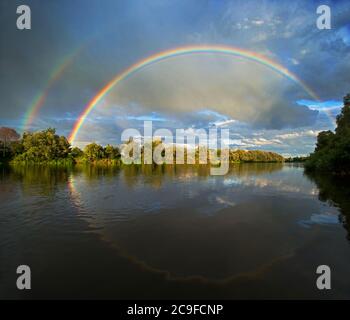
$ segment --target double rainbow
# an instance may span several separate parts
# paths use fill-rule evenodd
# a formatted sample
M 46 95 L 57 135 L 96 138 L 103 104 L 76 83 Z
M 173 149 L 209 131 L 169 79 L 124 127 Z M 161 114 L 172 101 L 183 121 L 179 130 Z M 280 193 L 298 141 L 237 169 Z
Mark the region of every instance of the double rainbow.
M 79 116 L 69 136 L 70 143 L 74 143 L 76 137 L 85 120 L 89 114 L 94 108 L 114 86 L 144 68 L 161 61 L 180 56 L 198 54 L 219 54 L 245 58 L 249 60 L 263 65 L 284 76 L 301 86 L 309 96 L 318 101 L 319 99 L 317 95 L 301 80 L 297 76 L 281 65 L 263 55 L 250 51 L 234 47 L 218 45 L 207 45 L 195 46 L 190 46 L 180 47 L 160 52 L 152 55 L 135 63 L 117 75 L 100 90 L 89 102 L 85 107 L 83 111 Z

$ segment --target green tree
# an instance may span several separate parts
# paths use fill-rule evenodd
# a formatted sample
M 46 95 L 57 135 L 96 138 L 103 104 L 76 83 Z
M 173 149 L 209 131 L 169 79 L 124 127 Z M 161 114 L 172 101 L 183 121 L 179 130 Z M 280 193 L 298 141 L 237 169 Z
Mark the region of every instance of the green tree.
M 84 153 L 83 152 L 80 148 L 76 147 L 73 147 L 71 150 L 70 155 L 71 155 L 73 159 L 75 159 L 83 157 Z
M 329 131 L 323 131 L 318 134 L 317 140 L 316 147 L 315 151 L 320 151 L 326 148 L 327 148 L 331 147 L 334 142 L 335 135 L 332 131 L 328 130 Z
M 108 144 L 104 149 L 104 153 L 105 157 L 111 160 L 116 159 L 120 156 L 120 151 L 118 147 L 113 147 L 113 146 Z
M 14 159 L 20 161 L 41 162 L 45 162 L 57 160 L 66 159 L 70 152 L 70 145 L 66 138 L 62 136 L 57 135 L 55 129 L 49 128 L 45 130 L 32 133 L 27 132 L 23 133 L 22 142 L 23 153 L 18 156 Z
M 103 158 L 104 156 L 104 151 L 103 147 L 95 143 L 90 143 L 92 144 L 88 144 L 84 149 L 84 154 L 85 158 L 89 161 L 95 161 Z
M 341 112 L 337 117 L 337 127 L 335 131 L 337 136 L 342 135 L 346 135 L 346 136 L 350 134 L 350 94 L 347 94 L 343 99 L 344 106 L 341 111 Z
M 337 126 L 334 133 L 330 131 L 324 131 L 319 133 L 317 140 L 315 151 L 310 156 L 305 165 L 307 170 L 312 171 L 326 171 L 334 173 L 349 174 L 350 172 L 350 93 L 344 97 L 344 105 L 340 113 L 337 117 Z

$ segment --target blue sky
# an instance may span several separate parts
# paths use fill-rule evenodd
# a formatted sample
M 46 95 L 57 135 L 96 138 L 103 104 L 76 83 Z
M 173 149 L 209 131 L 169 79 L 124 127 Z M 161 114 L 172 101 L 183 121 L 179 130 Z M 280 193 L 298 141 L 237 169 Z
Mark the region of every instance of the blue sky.
M 64 57 L 74 52 L 78 53 L 61 75 L 51 86 L 44 104 L 30 129 L 35 130 L 50 126 L 56 128 L 58 133 L 68 135 L 79 114 L 90 99 L 116 74 L 135 62 L 151 54 L 179 46 L 201 44 L 229 45 L 260 53 L 281 64 L 293 72 L 318 94 L 321 101 L 314 101 L 296 84 L 253 62 L 217 56 L 182 57 L 157 64 L 134 75 L 113 90 L 92 112 L 77 137 L 77 143 L 83 145 L 90 141 L 119 144 L 122 129 L 128 127 L 141 128 L 144 120 L 155 119 L 155 127 L 171 128 L 208 128 L 214 126 L 229 128 L 231 133 L 231 147 L 236 148 L 270 150 L 293 155 L 310 153 L 313 149 L 317 133 L 321 130 L 334 129 L 331 119 L 339 112 L 343 95 L 350 91 L 350 6 L 348 1 L 248 1 L 192 0 L 113 1 L 105 0 L 48 1 L 40 0 L 25 1 L 32 9 L 32 31 L 20 31 L 16 29 L 16 7 L 23 1 L 3 0 L 0 5 L 0 59 L 1 71 L 0 125 L 14 127 L 20 131 L 24 115 L 34 98 L 44 90 L 53 71 Z M 328 4 L 332 11 L 332 30 L 318 30 L 316 26 L 316 7 L 321 4 Z

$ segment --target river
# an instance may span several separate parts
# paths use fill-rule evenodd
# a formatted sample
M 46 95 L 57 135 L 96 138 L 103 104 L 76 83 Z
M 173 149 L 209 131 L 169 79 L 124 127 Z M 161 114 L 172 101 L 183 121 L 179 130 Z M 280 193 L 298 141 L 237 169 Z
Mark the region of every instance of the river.
M 305 175 L 302 165 L 282 164 L 234 164 L 226 176 L 211 176 L 207 167 L 174 166 L 109 168 L 92 166 L 68 168 L 36 167 L 0 167 L 0 299 L 24 298 L 116 298 L 120 299 L 153 298 L 223 298 L 228 299 L 251 298 L 296 298 L 300 299 L 319 298 L 350 298 L 350 227 L 350 186 L 344 179 L 329 177 L 312 177 Z M 24 264 L 31 268 L 32 289 L 19 291 L 16 287 L 16 267 Z M 332 290 L 319 290 L 316 285 L 318 265 L 328 265 L 331 270 Z

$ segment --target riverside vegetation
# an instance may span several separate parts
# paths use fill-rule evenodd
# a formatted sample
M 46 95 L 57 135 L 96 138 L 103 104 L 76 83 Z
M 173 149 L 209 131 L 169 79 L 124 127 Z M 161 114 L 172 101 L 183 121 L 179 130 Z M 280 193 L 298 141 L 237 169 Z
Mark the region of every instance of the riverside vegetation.
M 86 163 L 108 165 L 121 165 L 121 153 L 124 146 L 130 143 L 135 143 L 132 139 L 125 143 L 119 146 L 114 146 L 110 145 L 102 146 L 96 143 L 90 143 L 82 150 L 77 147 L 72 147 L 66 137 L 57 135 L 55 129 L 51 128 L 33 133 L 25 132 L 21 138 L 13 129 L 7 128 L 0 128 L 5 133 L 0 137 L 1 143 L 0 147 L 3 151 L 0 157 L 0 161 L 15 164 L 56 164 L 71 165 L 79 163 Z M 285 158 L 277 153 L 257 150 L 230 150 L 230 156 L 229 158 L 231 163 L 250 162 L 283 162 Z M 163 143 L 158 140 L 152 143 L 153 149 Z M 199 155 L 199 151 L 197 147 L 195 154 L 195 163 L 198 163 Z M 143 156 L 142 148 L 141 150 L 141 156 Z M 174 158 L 177 153 L 174 151 Z
M 337 124 L 335 132 L 329 131 L 323 131 L 318 134 L 315 151 L 311 154 L 305 163 L 306 170 L 310 172 L 319 172 L 344 175 L 350 174 L 350 94 L 347 94 L 343 99 L 344 104 L 340 114 L 337 116 L 336 123 Z

